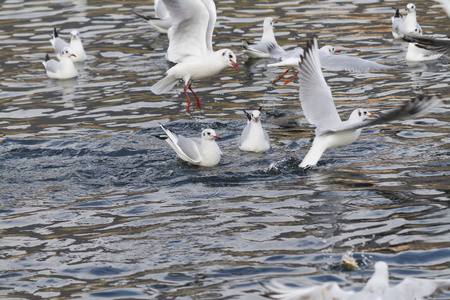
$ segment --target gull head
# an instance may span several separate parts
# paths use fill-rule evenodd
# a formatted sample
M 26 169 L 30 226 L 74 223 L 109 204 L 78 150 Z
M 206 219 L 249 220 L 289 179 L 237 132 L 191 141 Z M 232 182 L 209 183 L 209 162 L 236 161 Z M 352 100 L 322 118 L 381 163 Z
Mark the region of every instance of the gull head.
M 261 111 L 259 110 L 255 110 L 251 112 L 251 115 L 252 121 L 256 122 L 260 121 L 261 113 Z
M 64 47 L 62 51 L 61 52 L 61 57 L 65 57 L 70 58 L 72 56 L 76 57 L 76 55 L 72 53 L 72 50 L 68 47 Z
M 337 52 L 339 52 L 339 50 L 335 49 L 336 48 L 330 45 L 326 45 L 322 47 L 321 48 L 320 50 L 324 51 L 329 54 L 333 54 Z
M 202 131 L 202 139 L 204 140 L 208 140 L 208 141 L 216 139 L 220 139 L 220 138 L 215 132 L 213 129 L 206 129 Z
M 270 17 L 266 17 L 264 20 L 263 27 L 264 25 L 264 31 L 268 30 L 272 30 L 273 29 L 273 25 L 277 23 L 274 19 Z
M 412 12 L 416 12 L 416 8 L 415 4 L 411 3 L 409 3 L 408 5 L 407 3 L 406 10 L 407 11 L 409 12 L 407 13 Z
M 231 50 L 227 49 L 221 49 L 219 51 L 225 61 L 226 65 L 232 66 L 235 70 L 239 70 L 239 66 L 238 66 L 236 57 L 234 53 Z
M 353 121 L 357 121 L 360 122 L 369 118 L 373 118 L 377 117 L 373 114 L 364 109 L 358 108 L 359 109 L 355 109 L 351 114 L 349 118 L 349 120 Z
M 74 29 L 74 30 L 71 31 L 70 36 L 71 34 L 71 39 L 75 39 L 79 38 L 79 33 L 78 31 Z

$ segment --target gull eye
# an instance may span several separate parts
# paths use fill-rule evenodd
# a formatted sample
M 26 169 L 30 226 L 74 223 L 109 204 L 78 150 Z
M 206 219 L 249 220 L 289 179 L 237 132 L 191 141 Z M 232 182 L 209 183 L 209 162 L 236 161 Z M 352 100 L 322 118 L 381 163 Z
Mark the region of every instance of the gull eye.
M 364 111 L 364 115 L 368 114 L 367 113 L 367 111 Z
M 231 59 L 233 57 L 230 53 L 229 58 Z
M 361 117 L 362 114 L 361 111 L 358 111 L 358 115 Z

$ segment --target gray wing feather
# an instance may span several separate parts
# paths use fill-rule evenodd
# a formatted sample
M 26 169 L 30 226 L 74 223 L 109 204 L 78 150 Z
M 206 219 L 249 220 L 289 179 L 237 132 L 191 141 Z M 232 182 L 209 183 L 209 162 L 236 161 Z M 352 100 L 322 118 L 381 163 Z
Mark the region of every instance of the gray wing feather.
M 348 124 L 345 122 L 339 127 L 333 130 L 328 130 L 323 133 L 350 130 L 355 130 L 359 128 L 381 124 L 399 120 L 406 120 L 420 117 L 428 113 L 433 109 L 439 106 L 442 102 L 439 98 L 435 96 L 423 95 L 419 95 L 406 102 L 398 108 L 394 109 L 384 112 L 379 113 L 377 118 L 373 118 L 367 119 L 359 123 Z
M 425 36 L 409 35 L 405 35 L 404 34 L 403 39 L 408 42 L 413 43 L 418 47 L 429 50 L 438 52 L 448 57 L 450 57 L 450 39 L 441 39 L 430 37 Z

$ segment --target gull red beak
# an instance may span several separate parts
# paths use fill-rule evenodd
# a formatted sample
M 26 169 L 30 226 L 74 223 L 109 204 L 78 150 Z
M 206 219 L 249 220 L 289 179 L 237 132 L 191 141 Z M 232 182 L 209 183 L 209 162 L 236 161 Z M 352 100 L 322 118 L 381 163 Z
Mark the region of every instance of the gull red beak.
M 76 55 L 74 54 L 72 54 L 70 55 L 76 57 Z
M 376 118 L 376 115 L 372 114 L 369 114 L 368 117 L 372 118 Z
M 255 117 L 255 121 L 258 121 L 259 118 L 257 117 Z
M 231 64 L 234 68 L 235 70 L 239 70 L 239 68 L 238 64 L 231 60 L 230 59 Z
M 339 52 L 341 51 L 337 49 L 336 48 L 334 52 L 337 53 L 335 52 Z
M 216 139 L 220 139 L 220 137 L 216 135 L 217 136 L 212 136 Z

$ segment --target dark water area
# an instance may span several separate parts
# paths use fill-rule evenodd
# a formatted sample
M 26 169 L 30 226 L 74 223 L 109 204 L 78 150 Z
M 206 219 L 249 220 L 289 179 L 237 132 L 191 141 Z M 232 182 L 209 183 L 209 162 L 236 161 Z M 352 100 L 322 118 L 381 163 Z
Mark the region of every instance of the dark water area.
M 12 0 L 1 3 L 0 18 L 0 133 L 4 134 L 0 149 L 0 299 L 263 299 L 264 288 L 258 283 L 273 279 L 304 287 L 334 279 L 347 288 L 361 288 L 373 272 L 373 263 L 382 259 L 389 264 L 392 285 L 407 276 L 450 279 L 449 130 L 450 67 L 448 58 L 413 64 L 404 61 L 407 43 L 391 39 L 392 7 L 405 8 L 407 1 L 216 1 L 218 15 L 214 39 L 214 49 L 229 48 L 237 55 L 240 71 L 229 68 L 214 77 L 192 84 L 204 106 L 188 115 L 181 83 L 168 94 L 154 95 L 149 89 L 171 65 L 165 59 L 168 40 L 132 13 L 154 14 L 152 1 L 28 1 Z M 396 68 L 369 73 L 323 71 L 343 119 L 357 106 L 373 112 L 390 109 L 421 93 L 439 95 L 444 105 L 422 118 L 367 128 L 353 145 L 326 152 L 315 170 L 302 170 L 298 166 L 311 145 L 314 129 L 305 119 L 299 102 L 297 79 L 287 85 L 270 83 L 285 70 L 267 66 L 273 59 L 249 59 L 242 53 L 242 39 L 253 41 L 262 35 L 262 21 L 267 15 L 277 19 L 275 33 L 279 44 L 288 50 L 305 44 L 311 34 L 317 35 L 320 45 L 332 44 L 344 54 L 364 57 Z M 159 123 L 187 136 L 198 136 L 202 129 L 210 126 L 222 138 L 218 143 L 224 155 L 216 168 L 193 167 L 178 159 L 166 143 L 153 136 L 162 133 Z M 60 29 L 60 36 L 68 40 L 71 29 L 78 29 L 88 55 L 86 63 L 77 64 L 79 78 L 61 81 L 47 78 L 42 63 L 46 53 L 54 56 L 49 40 L 54 26 Z M 272 149 L 263 155 L 240 152 L 237 143 L 246 120 L 242 111 L 263 106 L 263 125 L 271 137 Z M 434 1 L 416 1 L 418 18 L 426 34 L 449 34 L 450 19 Z M 334 268 L 348 250 L 361 262 L 361 270 L 346 272 Z M 450 299 L 449 293 L 438 299 Z

